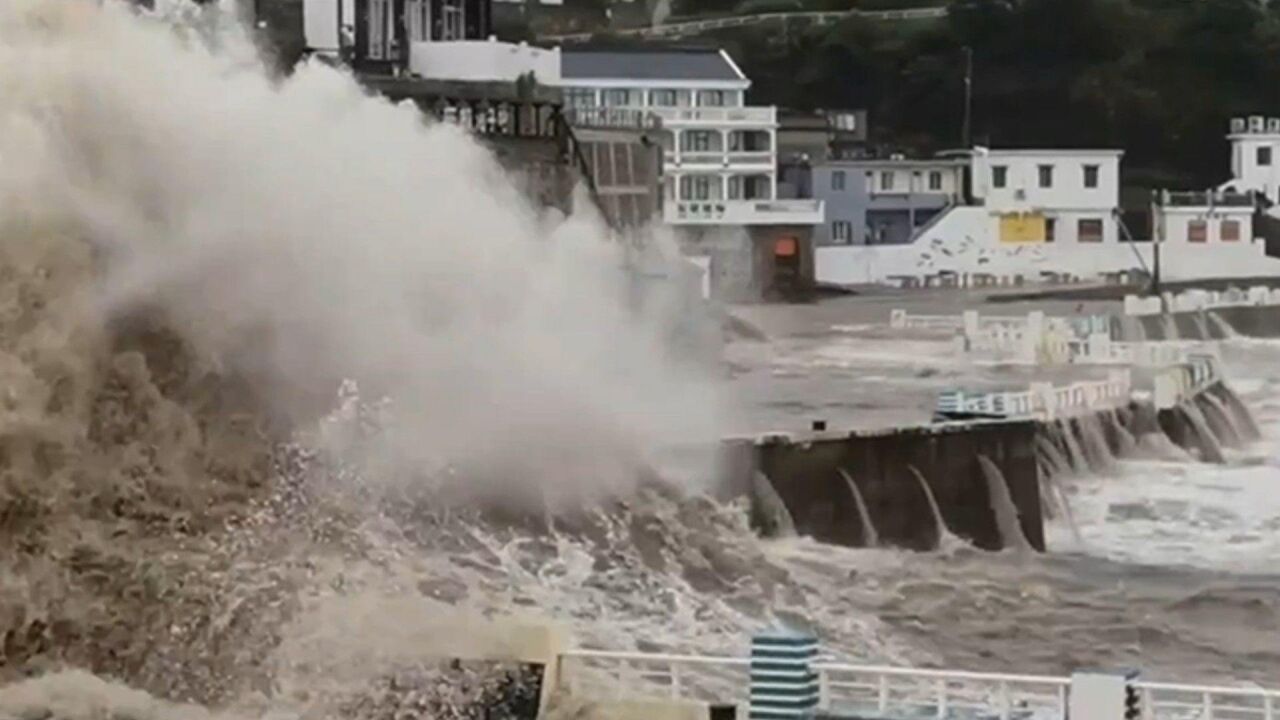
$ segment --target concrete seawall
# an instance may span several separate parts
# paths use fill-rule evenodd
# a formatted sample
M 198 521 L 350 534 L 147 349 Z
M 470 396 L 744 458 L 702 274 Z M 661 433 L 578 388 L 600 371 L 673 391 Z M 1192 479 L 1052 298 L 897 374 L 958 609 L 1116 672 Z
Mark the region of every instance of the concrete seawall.
M 862 547 L 871 536 L 882 545 L 929 551 L 940 544 L 940 529 L 916 472 L 927 483 L 948 531 L 983 550 L 1000 550 L 1005 544 L 988 477 L 979 458 L 986 457 L 1002 474 L 1023 535 L 1033 549 L 1045 551 L 1044 510 L 1059 500 L 1043 496 L 1052 474 L 1099 472 L 1133 449 L 1141 437 L 1157 433 L 1184 450 L 1193 461 L 1223 463 L 1223 449 L 1255 440 L 1258 432 L 1247 409 L 1229 387 L 1219 381 L 1208 385 L 1179 404 L 1160 409 L 1148 403 L 1134 403 L 1059 419 L 957 421 L 871 432 L 814 433 L 803 436 L 767 436 L 754 441 L 731 442 L 736 488 L 751 495 L 756 516 L 781 499 L 798 533 L 826 543 Z M 868 533 L 849 480 L 855 482 L 875 533 Z M 750 477 L 757 470 L 767 478 L 772 491 L 753 486 Z
M 927 482 L 949 531 L 981 548 L 995 550 L 1003 546 L 985 475 L 978 459 L 986 456 L 1003 474 L 1026 538 L 1035 549 L 1045 549 L 1034 444 L 1036 424 L 1028 420 L 937 424 L 875 432 L 817 433 L 800 438 L 766 437 L 750 445 L 755 467 L 766 475 L 792 516 L 797 532 L 824 542 L 860 547 L 867 536 L 853 492 L 841 470 L 856 483 L 881 544 L 924 550 L 938 546 L 940 533 L 930 503 L 915 473 Z
M 1268 338 L 1280 337 L 1280 305 L 1227 305 L 1205 309 L 1184 309 L 1162 314 L 1150 314 L 1130 315 L 1117 319 L 1117 337 L 1127 341 L 1150 340 L 1211 340 L 1224 339 L 1231 333 L 1249 337 Z

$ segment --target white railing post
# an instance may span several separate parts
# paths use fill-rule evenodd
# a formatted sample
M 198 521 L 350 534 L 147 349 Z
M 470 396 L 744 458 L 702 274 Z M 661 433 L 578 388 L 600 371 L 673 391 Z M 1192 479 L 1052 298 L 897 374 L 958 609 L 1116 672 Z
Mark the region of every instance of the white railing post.
M 819 679 L 819 703 L 818 707 L 823 710 L 830 710 L 831 706 L 831 696 L 829 670 L 823 668 L 818 671 Z
M 878 677 L 879 686 L 878 689 L 878 712 L 883 713 L 888 712 L 889 691 L 888 676 L 882 673 Z
M 1001 681 L 999 685 L 999 714 L 1000 720 L 1009 720 L 1011 705 L 1009 695 L 1009 687 L 1007 681 Z
M 939 679 L 935 684 L 937 696 L 936 701 L 936 718 L 939 720 L 945 720 L 948 711 L 947 682 L 945 679 Z
M 678 699 L 682 697 L 681 669 L 680 663 L 670 663 L 670 694 L 673 699 Z

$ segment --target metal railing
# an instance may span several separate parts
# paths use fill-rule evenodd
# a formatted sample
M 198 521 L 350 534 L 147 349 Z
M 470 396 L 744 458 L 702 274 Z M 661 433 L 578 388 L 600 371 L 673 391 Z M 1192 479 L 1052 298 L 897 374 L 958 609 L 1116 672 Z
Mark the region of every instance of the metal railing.
M 812 666 L 819 676 L 819 706 L 825 710 L 870 712 L 939 719 L 983 717 L 993 720 L 1067 720 L 1072 677 L 869 666 L 821 661 Z M 559 655 L 559 683 L 570 694 L 590 699 L 631 698 L 681 699 L 718 704 L 749 705 L 749 658 L 587 650 L 572 650 Z M 1280 720 L 1280 691 L 1260 688 L 1187 685 L 1138 681 L 1133 685 L 1140 695 L 1141 720 Z

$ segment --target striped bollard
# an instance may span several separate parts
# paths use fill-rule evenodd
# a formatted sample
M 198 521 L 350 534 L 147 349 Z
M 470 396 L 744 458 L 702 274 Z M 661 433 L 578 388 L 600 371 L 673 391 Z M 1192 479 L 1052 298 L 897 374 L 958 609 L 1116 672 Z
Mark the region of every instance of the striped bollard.
M 786 632 L 760 634 L 752 638 L 750 670 L 750 720 L 793 720 L 813 717 L 818 705 L 820 693 L 818 676 L 811 666 L 817 655 L 818 645 L 815 637 L 807 634 Z

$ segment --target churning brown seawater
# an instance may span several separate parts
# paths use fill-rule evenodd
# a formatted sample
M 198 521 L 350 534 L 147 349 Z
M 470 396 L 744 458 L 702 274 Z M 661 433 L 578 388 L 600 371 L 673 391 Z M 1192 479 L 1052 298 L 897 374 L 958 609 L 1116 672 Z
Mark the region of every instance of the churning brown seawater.
M 1270 467 L 1213 469 L 1137 466 L 1128 477 L 1077 479 L 1086 547 L 1043 557 L 827 548 L 803 539 L 761 542 L 747 528 L 743 508 L 705 500 L 698 485 L 640 482 L 650 449 L 718 438 L 720 388 L 664 350 L 670 316 L 638 316 L 617 297 L 623 263 L 591 217 L 548 218 L 527 205 L 482 147 L 452 128 L 425 126 L 413 111 L 364 97 L 350 80 L 325 67 L 306 67 L 286 82 L 267 78 L 226 13 L 161 2 L 155 16 L 79 0 L 9 0 L 0 5 L 0 706 L 0 718 L 381 717 L 404 710 L 435 718 L 466 717 L 487 682 L 440 660 L 461 643 L 502 649 L 505 623 L 554 622 L 569 627 L 584 645 L 742 653 L 750 632 L 781 622 L 814 625 L 829 650 L 852 659 L 1046 672 L 1109 664 L 1138 665 L 1164 677 L 1268 679 L 1280 670 L 1275 577 L 1254 556 L 1215 556 L 1214 548 L 1242 546 L 1220 527 L 1239 521 L 1264 536 L 1278 509 L 1259 500 L 1252 520 L 1214 500 L 1143 509 L 1105 489 L 1173 477 L 1248 493 L 1275 478 Z M 1248 369 L 1266 368 L 1271 348 L 1247 346 Z

